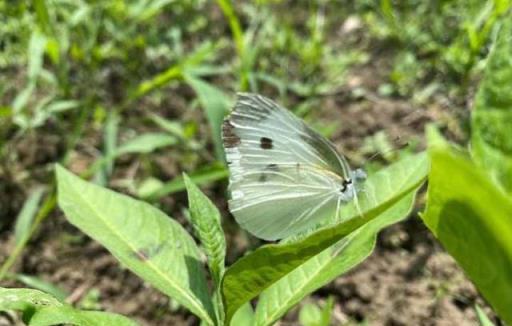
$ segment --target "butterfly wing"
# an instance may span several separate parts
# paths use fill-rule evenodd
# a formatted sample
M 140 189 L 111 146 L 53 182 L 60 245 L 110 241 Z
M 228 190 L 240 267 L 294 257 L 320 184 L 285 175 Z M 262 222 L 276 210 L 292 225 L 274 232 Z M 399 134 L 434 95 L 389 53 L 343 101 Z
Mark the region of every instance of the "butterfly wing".
M 348 164 L 336 151 L 331 143 L 306 125 L 290 112 L 268 99 L 254 94 L 239 94 L 238 100 L 232 112 L 223 125 L 223 140 L 230 173 L 230 186 L 231 198 L 229 202 L 230 210 L 239 224 L 255 236 L 268 240 L 280 239 L 300 232 L 310 228 L 323 219 L 335 214 L 340 203 L 339 186 L 350 174 Z

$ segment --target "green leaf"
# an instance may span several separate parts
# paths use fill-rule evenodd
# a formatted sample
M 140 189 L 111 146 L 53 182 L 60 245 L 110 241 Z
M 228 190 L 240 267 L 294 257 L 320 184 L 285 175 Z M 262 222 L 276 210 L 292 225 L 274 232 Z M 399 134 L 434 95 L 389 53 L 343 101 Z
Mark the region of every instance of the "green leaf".
M 38 277 L 22 274 L 16 274 L 12 275 L 9 275 L 9 278 L 14 279 L 25 284 L 27 286 L 35 289 L 40 290 L 53 296 L 59 300 L 64 301 L 68 295 L 68 293 L 60 288 L 49 282 L 47 282 Z
M 512 202 L 492 181 L 487 173 L 476 165 L 465 155 L 448 147 L 435 147 L 430 150 L 432 166 L 429 178 L 428 200 L 426 211 L 422 217 L 428 227 L 440 241 L 448 252 L 454 257 L 487 300 L 507 323 L 512 324 L 512 277 L 512 221 L 511 217 L 512 207 Z
M 226 243 L 221 223 L 221 217 L 219 212 L 215 205 L 203 194 L 186 174 L 183 175 L 188 194 L 189 208 L 191 216 L 191 221 L 208 258 L 208 264 L 214 280 L 217 286 L 220 286 L 220 281 L 224 273 L 225 265 Z
M 205 112 L 210 125 L 212 137 L 215 149 L 216 156 L 219 161 L 224 161 L 224 154 L 221 136 L 221 126 L 225 115 L 228 111 L 230 107 L 230 100 L 221 90 L 216 87 L 197 78 L 190 74 L 186 74 L 185 77 L 186 82 L 194 89 L 199 99 L 199 101 Z
M 220 290 L 221 282 L 225 268 L 226 243 L 221 223 L 221 217 L 219 211 L 215 206 L 197 187 L 186 174 L 182 174 L 187 188 L 190 214 L 190 218 L 196 232 L 200 240 L 208 259 L 208 265 L 212 275 L 215 285 L 215 305 L 218 317 L 219 324 L 222 324 L 223 316 L 223 309 Z
M 116 155 L 117 140 L 118 136 L 118 132 L 120 120 L 119 114 L 115 111 L 109 111 L 106 121 L 104 125 L 103 136 L 103 157 L 107 157 L 106 161 L 97 172 L 94 177 L 95 183 L 99 185 L 103 185 L 107 184 L 108 179 L 112 172 L 114 167 L 114 159 Z
M 213 324 L 214 315 L 211 301 L 209 297 L 203 267 L 200 261 L 200 253 L 194 241 L 181 225 L 157 209 L 148 204 L 86 182 L 57 165 L 58 199 L 59 205 L 70 222 L 91 237 L 106 247 L 120 262 L 146 281 L 164 293 L 170 296 L 208 323 Z
M 486 169 L 490 171 L 493 178 L 502 184 L 507 192 L 512 193 L 512 128 L 512 81 L 512 13 L 504 19 L 504 23 L 498 35 L 496 43 L 488 59 L 484 78 L 481 83 L 475 99 L 475 109 L 472 114 L 472 152 L 477 162 Z
M 121 315 L 106 312 L 96 311 L 84 311 L 75 309 L 65 304 L 64 306 L 51 307 L 47 307 L 37 310 L 30 319 L 29 326 L 45 326 L 63 324 L 69 324 L 81 326 L 108 326 L 112 325 L 121 326 L 135 326 L 140 324 Z
M 402 160 L 388 167 L 369 177 L 365 184 L 365 188 L 368 195 L 361 198 L 360 205 L 363 216 L 359 215 L 353 204 L 345 206 L 341 215 L 351 217 L 336 225 L 325 227 L 310 235 L 294 243 L 285 243 L 262 246 L 250 254 L 240 259 L 226 271 L 223 281 L 223 289 L 226 311 L 226 320 L 229 321 L 235 311 L 243 304 L 247 302 L 299 266 L 341 240 L 357 229 L 374 219 L 405 197 L 411 194 L 424 182 L 428 169 L 428 161 L 426 155 L 422 153 Z
M 255 317 L 254 315 L 254 311 L 250 303 L 246 303 L 235 313 L 231 321 L 231 326 L 254 326 L 254 321 Z
M 33 190 L 25 202 L 21 210 L 16 219 L 14 234 L 15 241 L 16 245 L 19 245 L 29 237 L 33 222 L 35 216 L 36 216 L 41 199 L 44 193 L 44 188 L 40 187 Z
M 15 310 L 19 310 L 25 313 L 30 313 L 37 309 L 52 306 L 62 306 L 63 304 L 50 295 L 38 290 L 28 289 L 13 289 L 0 287 L 0 311 Z
M 47 43 L 47 39 L 38 29 L 34 29 L 32 33 L 31 38 L 29 43 L 28 54 L 29 60 L 27 69 L 30 82 L 35 83 L 35 82 L 43 67 L 43 59 L 45 47 Z
M 82 326 L 106 326 L 110 325 L 129 326 L 134 326 L 138 324 L 123 316 L 99 311 L 83 311 L 75 309 L 69 305 L 61 302 L 50 295 L 40 291 L 31 289 L 9 289 L 0 287 L 0 311 L 16 310 L 23 312 L 23 319 L 26 324 L 30 326 L 42 326 L 62 324 L 70 324 Z
M 145 154 L 150 153 L 160 148 L 166 147 L 177 143 L 177 139 L 174 137 L 166 133 L 147 133 L 138 136 L 124 143 L 118 147 L 115 153 L 116 156 L 129 153 L 143 153 Z
M 202 185 L 210 183 L 227 178 L 229 174 L 228 170 L 227 170 L 223 164 L 216 163 L 209 166 L 207 166 L 199 170 L 193 172 L 190 176 L 190 178 L 195 184 Z M 185 189 L 185 185 L 184 181 L 182 177 L 176 177 L 171 181 L 164 184 L 157 189 L 146 195 L 144 198 L 151 201 L 155 201 L 167 195 L 181 191 Z
M 316 304 L 312 303 L 308 303 L 303 306 L 299 314 L 299 320 L 302 326 L 330 326 L 331 313 L 333 308 L 334 302 L 333 298 L 329 297 L 323 309 L 320 309 Z
M 345 273 L 368 257 L 373 250 L 376 242 L 377 233 L 382 229 L 407 217 L 414 203 L 414 195 L 410 194 L 385 211 L 376 218 L 310 259 L 281 279 L 263 292 L 258 301 L 255 325 L 271 325 L 287 312 L 293 306 L 302 300 L 305 296 L 335 279 L 342 274 Z
M 216 54 L 218 46 L 208 41 L 202 43 L 190 53 L 183 56 L 184 59 L 180 62 L 172 66 L 148 80 L 141 82 L 132 93 L 130 99 L 134 100 L 156 89 L 161 88 L 169 83 L 169 82 L 183 79 L 183 75 L 184 71 L 192 71 L 195 67 L 199 66 L 208 60 L 213 58 Z
M 43 30 L 45 34 L 50 35 L 53 33 L 53 29 L 51 23 L 46 2 L 45 0 L 34 0 L 33 4 L 35 9 L 37 20 L 39 27 Z

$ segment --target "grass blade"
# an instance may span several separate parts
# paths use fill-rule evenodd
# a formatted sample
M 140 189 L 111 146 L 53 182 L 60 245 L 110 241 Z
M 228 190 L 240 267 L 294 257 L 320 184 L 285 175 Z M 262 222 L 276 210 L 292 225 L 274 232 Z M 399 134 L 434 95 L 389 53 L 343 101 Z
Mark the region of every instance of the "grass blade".
M 216 156 L 219 161 L 224 161 L 224 153 L 221 136 L 221 126 L 225 115 L 229 110 L 231 101 L 229 99 L 221 90 L 206 82 L 191 75 L 186 74 L 185 79 L 187 82 L 194 90 L 198 96 L 199 101 L 205 112 L 210 125 L 212 137 L 215 149 Z
M 136 136 L 128 141 L 119 146 L 115 152 L 115 156 L 119 156 L 124 154 L 133 153 L 140 153 L 147 154 L 161 148 L 176 144 L 178 139 L 166 133 L 156 133 L 148 133 Z
M 19 214 L 16 219 L 15 229 L 14 232 L 15 244 L 18 245 L 25 241 L 30 235 L 30 231 L 35 217 L 37 213 L 40 202 L 44 193 L 44 188 L 40 187 L 35 189 L 29 196 L 25 202 Z
M 199 170 L 194 172 L 190 175 L 190 179 L 197 185 L 203 185 L 211 183 L 216 181 L 225 179 L 228 177 L 229 173 L 225 166 L 221 164 L 216 163 L 205 167 Z M 185 189 L 185 184 L 183 179 L 184 178 L 180 176 L 175 178 L 171 181 L 166 183 L 157 190 L 147 195 L 144 199 L 151 201 L 155 201 L 167 195 L 181 191 Z

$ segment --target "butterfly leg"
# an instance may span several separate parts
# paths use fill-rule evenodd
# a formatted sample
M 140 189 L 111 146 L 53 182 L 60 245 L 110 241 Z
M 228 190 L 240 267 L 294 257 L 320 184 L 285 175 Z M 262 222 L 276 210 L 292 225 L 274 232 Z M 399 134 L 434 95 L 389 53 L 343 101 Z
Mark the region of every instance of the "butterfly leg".
M 366 187 L 359 190 L 359 192 L 361 192 L 365 194 L 367 199 L 372 206 L 376 205 L 377 204 L 377 200 L 375 196 L 375 191 L 372 189 L 371 191 Z
M 363 217 L 363 214 L 359 204 L 358 195 L 357 197 L 357 193 L 354 189 L 354 197 L 353 195 L 354 204 L 358 213 L 360 217 Z
M 334 217 L 333 223 L 337 223 L 340 219 L 340 210 L 341 198 L 338 198 L 336 206 L 336 209 Z

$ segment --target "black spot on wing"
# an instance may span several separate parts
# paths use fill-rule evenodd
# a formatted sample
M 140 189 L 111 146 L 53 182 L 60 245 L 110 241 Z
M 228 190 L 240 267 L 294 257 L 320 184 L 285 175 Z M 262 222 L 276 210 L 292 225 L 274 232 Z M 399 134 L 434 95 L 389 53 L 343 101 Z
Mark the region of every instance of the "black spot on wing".
M 241 142 L 241 140 L 239 136 L 235 134 L 234 130 L 235 128 L 231 123 L 229 120 L 224 120 L 222 127 L 222 133 L 223 143 L 225 148 L 233 148 L 238 146 Z
M 267 172 L 269 171 L 274 172 L 278 172 L 279 170 L 279 168 L 277 164 L 272 163 L 267 165 L 262 173 L 259 178 L 258 181 L 264 183 L 262 182 L 266 182 L 270 173 Z
M 273 143 L 272 139 L 265 137 L 261 137 L 260 140 L 260 146 L 261 148 L 266 150 L 268 149 L 272 149 L 273 147 Z
M 267 165 L 265 169 L 266 170 L 275 172 L 279 171 L 279 168 L 277 164 L 272 163 L 272 164 Z

